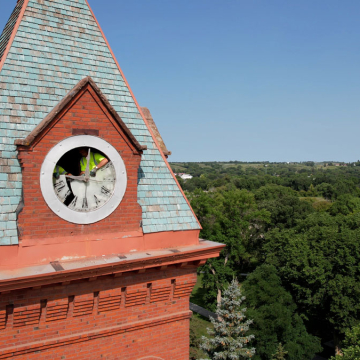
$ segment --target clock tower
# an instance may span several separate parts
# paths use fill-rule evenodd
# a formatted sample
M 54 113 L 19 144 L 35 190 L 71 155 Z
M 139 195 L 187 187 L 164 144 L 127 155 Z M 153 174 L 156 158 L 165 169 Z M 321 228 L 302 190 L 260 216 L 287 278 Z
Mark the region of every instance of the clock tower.
M 167 162 L 168 153 L 147 109 L 139 106 L 107 41 L 86 0 L 19 0 L 0 38 L 0 335 L 0 359 L 127 359 L 131 360 L 158 359 L 184 360 L 189 358 L 189 297 L 197 277 L 197 268 L 210 258 L 218 256 L 224 245 L 199 239 L 200 225 Z

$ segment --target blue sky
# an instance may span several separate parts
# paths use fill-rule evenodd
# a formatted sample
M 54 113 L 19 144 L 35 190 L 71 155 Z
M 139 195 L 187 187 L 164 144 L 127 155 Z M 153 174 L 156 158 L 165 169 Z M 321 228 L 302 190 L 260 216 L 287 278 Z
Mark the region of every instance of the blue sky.
M 360 21 L 360 0 L 296 0 L 135 0 L 88 0 L 140 105 L 149 108 L 169 150 L 173 153 L 169 161 L 225 161 L 229 160 L 252 161 L 258 160 L 277 161 L 333 160 L 344 161 L 355 161 L 360 158 Z M 0 27 L 4 26 L 17 0 L 1 0 Z

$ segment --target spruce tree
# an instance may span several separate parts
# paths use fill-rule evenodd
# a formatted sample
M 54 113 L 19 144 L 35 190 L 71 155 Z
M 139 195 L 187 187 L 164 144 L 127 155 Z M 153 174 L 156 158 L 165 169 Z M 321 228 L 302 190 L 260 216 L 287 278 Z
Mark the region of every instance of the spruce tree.
M 279 343 L 276 353 L 272 355 L 272 360 L 285 360 L 288 353 L 289 352 L 285 351 L 284 346 L 283 347 L 282 343 Z
M 252 320 L 246 320 L 245 313 L 247 309 L 240 307 L 245 298 L 241 293 L 237 280 L 233 280 L 229 287 L 225 291 L 216 311 L 217 319 L 210 318 L 215 329 L 206 329 L 212 338 L 202 337 L 201 349 L 209 356 L 206 360 L 237 360 L 251 358 L 255 353 L 255 348 L 246 348 L 253 336 L 254 335 L 244 335 L 248 330 Z

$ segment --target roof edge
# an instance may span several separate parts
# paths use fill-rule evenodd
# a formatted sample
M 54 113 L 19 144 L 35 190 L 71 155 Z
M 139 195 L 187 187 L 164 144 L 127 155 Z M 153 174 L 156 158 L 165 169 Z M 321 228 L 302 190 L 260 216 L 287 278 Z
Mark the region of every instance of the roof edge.
M 24 0 L 24 3 L 16 22 L 16 23 L 13 30 L 7 45 L 0 62 L 0 73 L 6 60 L 11 47 L 16 35 L 18 29 L 21 22 L 26 9 L 29 2 L 29 0 Z
M 220 243 L 200 239 L 199 244 L 191 247 L 178 248 L 179 251 L 172 252 L 171 249 L 162 249 L 167 254 L 155 254 L 149 257 L 148 255 L 139 258 L 122 260 L 120 257 L 118 262 L 111 262 L 100 265 L 83 266 L 69 270 L 62 270 L 53 268 L 50 272 L 39 273 L 26 276 L 10 277 L 0 281 L 0 292 L 19 290 L 36 286 L 44 286 L 66 281 L 73 281 L 101 276 L 111 275 L 141 270 L 144 271 L 156 268 L 160 269 L 163 266 L 171 266 L 183 264 L 183 266 L 192 266 L 197 267 L 203 264 L 207 259 L 218 257 L 225 245 Z M 48 267 L 51 263 L 42 265 L 44 267 Z M 30 267 L 25 267 L 29 272 Z M 79 260 L 80 265 L 83 260 Z
M 149 109 L 146 107 L 141 107 L 142 110 L 144 115 L 146 118 L 152 130 L 154 135 L 159 143 L 161 149 L 166 157 L 170 156 L 171 155 L 171 151 L 168 150 L 162 137 L 152 116 Z
M 52 110 L 34 129 L 25 139 L 19 139 L 15 140 L 15 145 L 28 147 L 32 145 L 34 141 L 37 137 L 55 118 L 59 114 L 79 93 L 85 86 L 90 85 L 94 90 L 106 107 L 107 109 L 117 122 L 121 128 L 132 142 L 137 151 L 141 152 L 147 149 L 147 146 L 140 145 L 134 136 L 107 99 L 105 95 L 101 91 L 92 78 L 88 76 L 83 79 L 71 90 L 68 93 Z
M 172 170 L 170 165 L 167 160 L 165 155 L 162 150 L 156 138 L 143 113 L 139 104 L 136 99 L 132 90 L 117 60 L 107 39 L 93 11 L 90 5 L 88 0 L 85 0 L 94 19 L 113 58 L 129 91 L 142 118 L 149 131 L 156 146 L 166 165 L 184 198 L 190 209 L 200 228 L 203 229 L 190 203 L 185 194 Z

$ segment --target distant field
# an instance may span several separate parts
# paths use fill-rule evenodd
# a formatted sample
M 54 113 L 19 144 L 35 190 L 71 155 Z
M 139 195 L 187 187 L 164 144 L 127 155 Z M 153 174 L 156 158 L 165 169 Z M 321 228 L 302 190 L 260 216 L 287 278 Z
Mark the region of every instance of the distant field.
M 172 169 L 175 173 L 178 173 L 185 172 L 187 168 L 177 163 L 175 164 L 170 164 Z
M 204 163 L 199 163 L 199 166 L 203 168 L 210 168 L 212 167 L 208 164 Z
M 221 165 L 225 168 L 231 168 L 231 167 L 235 168 L 240 166 L 240 167 L 244 168 L 248 167 L 257 168 L 263 168 L 264 166 L 264 164 L 241 164 L 225 163 L 221 163 Z
M 244 171 L 247 168 L 254 168 L 259 169 L 267 167 L 272 168 L 280 167 L 282 168 L 286 167 L 290 167 L 297 170 L 306 169 L 304 170 L 319 169 L 329 170 L 338 169 L 342 167 L 336 166 L 324 166 L 324 163 L 315 163 L 314 166 L 310 166 L 304 163 L 270 163 L 266 162 L 262 163 L 244 163 L 222 162 L 178 162 L 174 163 L 170 162 L 170 164 L 174 172 L 186 172 L 188 168 L 195 164 L 201 168 L 208 169 L 212 168 L 214 164 L 223 167 L 224 169 L 241 167 Z

